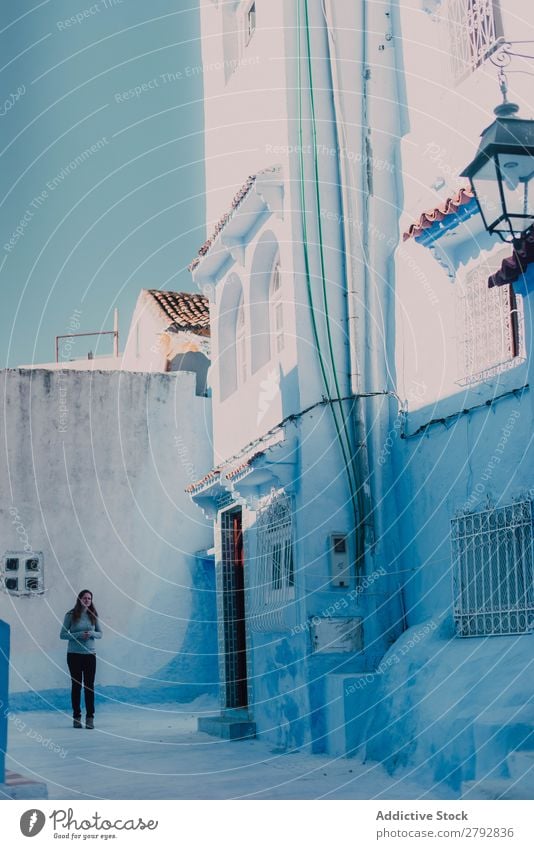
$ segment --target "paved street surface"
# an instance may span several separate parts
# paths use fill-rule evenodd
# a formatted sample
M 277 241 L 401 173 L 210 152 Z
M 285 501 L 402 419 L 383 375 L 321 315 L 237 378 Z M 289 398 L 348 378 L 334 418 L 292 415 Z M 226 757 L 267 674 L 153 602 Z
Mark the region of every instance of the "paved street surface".
M 94 731 L 73 729 L 71 718 L 58 712 L 30 712 L 10 715 L 7 769 L 47 782 L 50 799 L 256 799 L 391 799 L 444 798 L 443 788 L 430 788 L 417 783 L 415 776 L 391 777 L 377 764 L 361 764 L 353 759 L 336 759 L 299 753 L 279 754 L 260 739 L 234 742 L 223 741 L 195 731 L 198 715 L 216 713 L 216 705 L 205 703 L 193 714 L 191 705 L 109 705 L 99 708 Z

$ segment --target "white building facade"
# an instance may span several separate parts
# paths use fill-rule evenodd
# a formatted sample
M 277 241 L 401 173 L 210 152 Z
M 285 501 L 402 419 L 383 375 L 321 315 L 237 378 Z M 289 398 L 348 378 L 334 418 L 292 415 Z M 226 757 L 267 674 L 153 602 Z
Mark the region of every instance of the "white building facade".
M 399 603 L 397 588 L 381 565 L 380 508 L 367 468 L 374 449 L 366 420 L 372 415 L 376 432 L 386 425 L 388 388 L 380 326 L 363 341 L 369 284 L 347 292 L 346 239 L 353 239 L 353 282 L 365 250 L 347 196 L 341 143 L 354 180 L 361 182 L 362 135 L 351 123 L 353 113 L 361 110 L 361 83 L 350 86 L 342 104 L 330 96 L 334 77 L 347 73 L 335 46 L 358 21 L 363 9 L 338 10 L 320 2 L 201 3 L 205 80 L 207 239 L 191 266 L 195 282 L 210 299 L 212 358 L 210 377 L 214 416 L 214 465 L 189 491 L 194 500 L 215 522 L 221 692 L 221 716 L 201 727 L 224 734 L 260 733 L 282 750 L 309 745 L 313 751 L 329 750 L 342 706 L 344 676 L 371 671 L 396 635 Z M 377 144 L 376 167 L 385 169 L 391 159 L 385 134 Z M 379 22 L 385 34 L 389 22 L 384 14 Z M 362 47 L 354 54 L 362 64 Z
M 529 703 L 520 673 L 527 662 L 532 626 L 532 485 L 530 365 L 532 244 L 524 241 L 519 263 L 508 246 L 486 234 L 467 180 L 460 176 L 500 97 L 496 69 L 490 60 L 505 43 L 532 37 L 532 23 L 521 3 L 460 0 L 376 4 L 210 2 L 201 3 L 205 72 L 208 239 L 192 266 L 195 280 L 210 300 L 213 329 L 214 466 L 189 489 L 194 499 L 215 520 L 221 686 L 221 734 L 235 721 L 250 722 L 236 733 L 260 732 L 285 749 L 311 742 L 313 750 L 382 760 L 389 769 L 414 765 L 467 794 L 494 769 L 499 780 L 512 776 L 516 755 L 531 748 Z M 530 118 L 528 76 L 508 74 L 510 96 Z M 504 581 L 508 596 L 495 597 Z

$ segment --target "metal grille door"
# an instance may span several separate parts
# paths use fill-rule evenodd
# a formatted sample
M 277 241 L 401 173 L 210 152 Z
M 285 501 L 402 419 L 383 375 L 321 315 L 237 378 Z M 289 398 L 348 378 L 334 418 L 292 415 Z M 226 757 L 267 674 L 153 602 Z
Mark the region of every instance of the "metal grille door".
M 532 501 L 522 501 L 505 507 L 492 509 L 459 517 L 452 521 L 451 535 L 452 549 L 454 606 L 457 635 L 462 637 L 517 634 L 526 633 L 534 629 L 534 586 L 532 518 Z
M 221 514 L 222 593 L 224 648 L 225 687 L 227 708 L 247 707 L 247 675 L 244 574 L 242 519 L 241 510 L 225 512 Z

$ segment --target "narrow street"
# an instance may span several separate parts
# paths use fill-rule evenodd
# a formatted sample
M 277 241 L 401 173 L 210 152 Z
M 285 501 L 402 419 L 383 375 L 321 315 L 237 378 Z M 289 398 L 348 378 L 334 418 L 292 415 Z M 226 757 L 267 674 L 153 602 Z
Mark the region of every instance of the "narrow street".
M 443 787 L 431 790 L 409 778 L 391 777 L 377 764 L 363 765 L 352 759 L 332 759 L 300 753 L 280 754 L 260 740 L 230 742 L 216 739 L 195 730 L 198 715 L 215 713 L 215 705 L 206 703 L 194 714 L 190 705 L 112 705 L 99 709 L 94 731 L 72 729 L 70 717 L 56 712 L 33 712 L 10 715 L 8 756 L 6 768 L 46 782 L 50 799 L 317 799 L 393 799 L 444 798 Z

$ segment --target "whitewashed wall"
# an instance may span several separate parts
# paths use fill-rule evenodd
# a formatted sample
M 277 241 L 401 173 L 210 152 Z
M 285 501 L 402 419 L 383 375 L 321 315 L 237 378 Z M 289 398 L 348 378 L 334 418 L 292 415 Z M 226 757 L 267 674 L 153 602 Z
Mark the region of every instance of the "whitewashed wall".
M 191 614 L 209 619 L 208 610 L 200 611 L 191 577 L 195 572 L 195 551 L 211 546 L 212 529 L 183 491 L 211 463 L 209 400 L 195 396 L 195 375 L 187 373 L 159 374 L 61 372 L 10 370 L 1 372 L 2 430 L 0 461 L 0 551 L 23 549 L 27 539 L 33 549 L 44 553 L 46 590 L 43 596 L 17 598 L 0 592 L 0 616 L 11 624 L 12 652 L 11 692 L 67 687 L 65 656 L 67 643 L 59 641 L 60 622 L 81 588 L 92 589 L 104 636 L 98 644 L 98 684 L 137 686 L 145 675 L 158 679 L 158 672 L 180 652 L 192 623 Z

